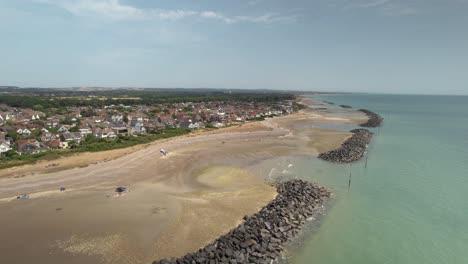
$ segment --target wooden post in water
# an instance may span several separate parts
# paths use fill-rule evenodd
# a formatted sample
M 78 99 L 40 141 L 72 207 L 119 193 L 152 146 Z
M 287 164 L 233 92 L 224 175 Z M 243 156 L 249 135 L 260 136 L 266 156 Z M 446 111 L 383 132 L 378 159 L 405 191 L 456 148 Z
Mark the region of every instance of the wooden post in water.
M 366 153 L 365 167 L 367 170 L 368 158 L 368 153 Z
M 351 183 L 351 179 L 352 175 L 350 171 L 348 186 L 348 193 L 350 190 Z

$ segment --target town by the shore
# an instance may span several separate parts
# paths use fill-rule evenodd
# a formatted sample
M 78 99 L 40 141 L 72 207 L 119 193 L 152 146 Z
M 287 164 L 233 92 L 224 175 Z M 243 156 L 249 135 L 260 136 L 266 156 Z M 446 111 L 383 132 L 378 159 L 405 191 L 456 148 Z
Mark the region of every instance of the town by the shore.
M 242 223 L 244 216 L 253 215 L 277 197 L 277 189 L 264 182 L 273 180 L 264 161 L 285 160 L 292 156 L 315 156 L 340 148 L 354 133 L 345 131 L 317 128 L 310 124 L 356 125 L 365 123 L 368 119 L 364 113 L 352 110 L 329 110 L 319 109 L 322 103 L 303 99 L 302 104 L 316 106 L 288 115 L 202 133 L 196 133 L 123 149 L 92 153 L 83 153 L 61 158 L 57 161 L 61 166 L 48 168 L 44 162 L 7 169 L 0 171 L 0 208 L 2 215 L 0 226 L 2 230 L 0 254 L 6 263 L 27 263 L 33 261 L 45 263 L 146 263 L 165 258 L 183 257 L 187 252 L 195 252 Z M 18 194 L 28 193 L 28 201 L 17 199 Z M 121 193 L 116 194 L 114 189 L 119 186 L 125 187 Z M 161 149 L 167 150 L 167 155 L 161 154 Z

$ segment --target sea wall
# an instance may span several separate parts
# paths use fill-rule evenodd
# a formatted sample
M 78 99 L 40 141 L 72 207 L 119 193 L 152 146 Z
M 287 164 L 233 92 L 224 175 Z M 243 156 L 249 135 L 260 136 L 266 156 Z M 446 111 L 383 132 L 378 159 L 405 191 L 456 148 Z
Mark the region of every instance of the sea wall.
M 359 125 L 362 127 L 371 127 L 369 128 L 375 127 L 379 127 L 381 126 L 384 119 L 379 115 L 371 111 L 364 109 L 359 109 L 358 111 L 365 113 L 368 117 L 369 118 L 368 121 L 362 124 Z
M 306 222 L 308 218 L 321 211 L 325 202 L 330 195 L 330 192 L 324 188 L 303 180 L 292 180 L 276 184 L 278 194 L 275 199 L 257 213 L 249 217 L 244 217 L 244 222 L 234 229 L 217 239 L 207 246 L 194 253 L 190 253 L 180 258 L 168 260 L 164 259 L 152 262 L 155 264 L 173 264 L 188 263 L 205 264 L 228 263 L 232 264 L 241 263 L 252 263 L 269 264 L 274 260 L 280 257 L 287 242 L 296 237 Z
M 362 158 L 367 148 L 367 146 L 370 142 L 372 137 L 372 133 L 365 129 L 355 129 L 350 131 L 354 134 L 343 143 L 339 149 L 334 150 L 327 152 L 319 154 L 318 158 L 328 161 L 342 163 L 348 163 L 356 161 Z

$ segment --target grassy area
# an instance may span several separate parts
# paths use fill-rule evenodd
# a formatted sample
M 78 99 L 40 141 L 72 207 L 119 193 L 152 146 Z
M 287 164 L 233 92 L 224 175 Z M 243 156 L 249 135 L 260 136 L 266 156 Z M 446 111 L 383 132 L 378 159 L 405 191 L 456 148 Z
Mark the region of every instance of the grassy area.
M 119 136 L 116 140 L 112 141 L 90 137 L 76 148 L 68 150 L 55 150 L 28 155 L 14 155 L 0 159 L 0 169 L 4 169 L 33 163 L 44 160 L 53 160 L 65 156 L 67 156 L 82 152 L 96 152 L 117 149 L 129 147 L 141 144 L 149 143 L 158 140 L 184 135 L 190 133 L 190 130 L 177 128 L 175 129 L 167 129 L 158 133 L 139 136 Z

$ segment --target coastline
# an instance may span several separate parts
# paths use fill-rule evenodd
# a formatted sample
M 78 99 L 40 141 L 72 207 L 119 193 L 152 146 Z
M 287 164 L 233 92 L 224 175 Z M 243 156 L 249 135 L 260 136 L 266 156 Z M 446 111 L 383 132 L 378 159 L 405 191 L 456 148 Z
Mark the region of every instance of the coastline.
M 31 240 L 27 234 L 19 236 L 7 230 L 3 243 L 16 244 L 27 239 L 33 245 L 39 245 L 47 241 L 56 241 L 38 247 L 36 253 L 52 250 L 53 254 L 44 258 L 50 263 L 61 263 L 71 255 L 86 258 L 88 263 L 147 263 L 156 259 L 177 257 L 197 250 L 240 224 L 243 216 L 254 214 L 276 197 L 277 193 L 273 187 L 263 184 L 269 172 L 260 166 L 262 160 L 293 155 L 317 155 L 326 150 L 333 150 L 350 136 L 350 132 L 337 132 L 331 135 L 322 129 L 308 127 L 309 123 L 358 124 L 366 118 L 339 117 L 328 111 L 305 110 L 295 114 L 254 123 L 248 128 L 237 127 L 213 131 L 155 142 L 143 148 L 108 161 L 56 172 L 40 173 L 19 178 L 0 178 L 0 208 L 6 212 L 16 212 L 0 220 L 0 224 L 23 226 L 28 220 L 27 215 L 37 215 L 44 211 L 52 213 L 36 220 L 31 232 L 39 237 Z M 123 197 L 113 198 L 112 192 L 116 185 L 130 187 L 130 192 Z M 13 200 L 18 193 L 30 193 L 30 200 L 25 202 Z M 7 259 L 25 258 L 12 252 L 3 252 Z M 169 149 L 170 154 L 166 157 L 160 157 L 159 148 Z M 67 192 L 58 192 L 58 186 L 67 186 Z M 58 230 L 52 231 L 45 227 L 56 224 Z M 94 223 L 92 229 L 84 223 Z M 108 222 L 110 215 L 115 220 Z M 73 232 L 67 231 L 73 225 Z
M 217 262 L 228 263 L 270 263 L 281 258 L 286 244 L 294 240 L 302 231 L 303 226 L 322 210 L 331 193 L 327 190 L 312 183 L 301 180 L 291 180 L 275 184 L 278 194 L 272 201 L 258 212 L 251 216 L 244 216 L 244 222 L 225 235 L 222 236 L 203 248 L 194 253 L 189 253 L 180 258 L 168 260 L 164 259 L 152 262 L 154 264 L 189 263 L 200 263 L 200 264 Z
M 95 164 L 112 160 L 151 146 L 155 144 L 162 143 L 177 139 L 194 137 L 201 135 L 207 135 L 219 133 L 246 132 L 251 132 L 261 130 L 261 121 L 253 121 L 236 126 L 225 127 L 215 130 L 211 130 L 193 131 L 192 133 L 171 138 L 157 140 L 150 142 L 128 147 L 96 152 L 86 152 L 70 153 L 70 155 L 62 156 L 57 158 L 45 160 L 39 160 L 29 164 L 19 165 L 6 168 L 0 170 L 0 178 L 7 177 L 16 177 L 18 178 L 33 174 L 44 174 L 62 171 L 80 167 L 84 167 Z

